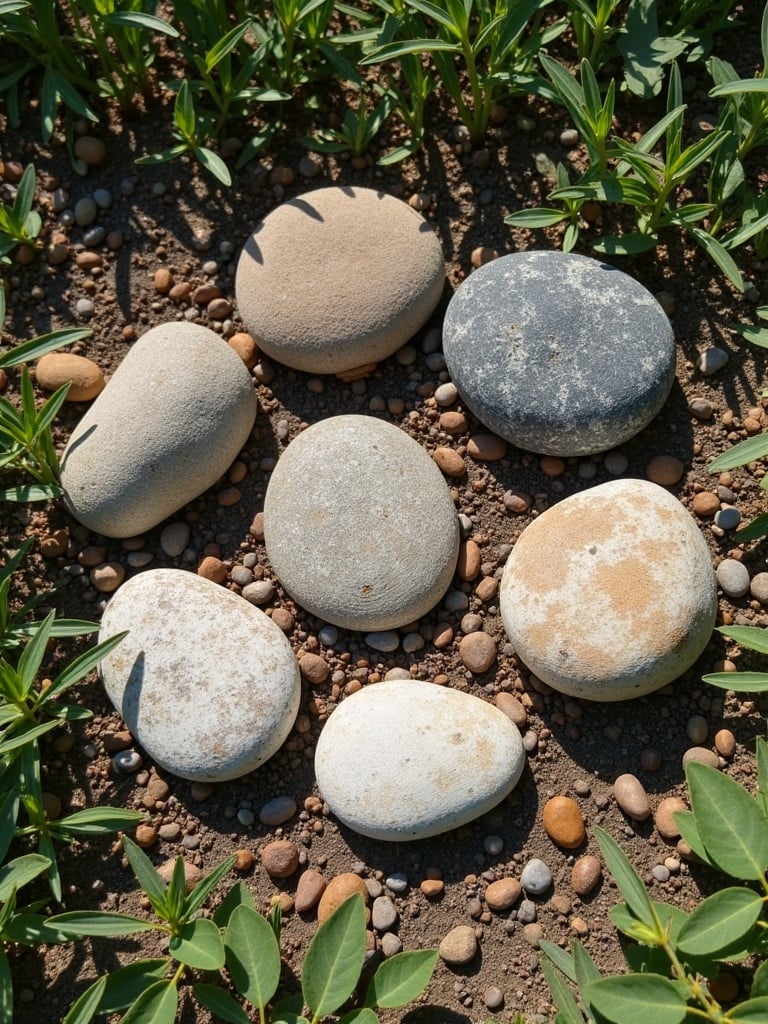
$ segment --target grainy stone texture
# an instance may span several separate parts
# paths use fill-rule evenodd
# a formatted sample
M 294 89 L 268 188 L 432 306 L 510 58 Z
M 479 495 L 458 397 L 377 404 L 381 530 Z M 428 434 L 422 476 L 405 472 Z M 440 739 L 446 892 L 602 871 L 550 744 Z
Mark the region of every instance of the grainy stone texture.
M 243 363 L 226 342 L 207 328 L 185 322 L 173 322 L 153 328 L 135 343 L 108 384 L 74 430 L 63 456 L 61 478 L 68 510 L 89 529 L 110 537 L 131 537 L 147 531 L 210 487 L 224 474 L 247 439 L 255 420 L 257 404 L 253 383 Z
M 111 600 L 102 618 L 100 641 L 127 629 L 130 633 L 99 665 L 106 692 L 134 737 L 158 764 L 182 778 L 211 782 L 237 778 L 257 768 L 277 751 L 292 728 L 298 710 L 301 690 L 298 666 L 287 639 L 266 615 L 231 592 L 192 573 L 175 569 L 158 569 L 145 572 L 129 580 Z
M 445 276 L 442 248 L 432 227 L 416 211 L 394 197 L 367 188 L 334 186 L 308 193 L 285 202 L 267 215 L 250 237 L 239 260 L 235 285 L 240 316 L 264 353 L 288 366 L 311 373 L 337 373 L 386 358 L 417 333 L 431 314 L 441 297 Z
M 425 838 L 468 823 L 498 804 L 513 789 L 523 771 L 525 757 L 519 731 L 502 712 L 486 702 L 462 692 L 419 681 L 391 681 L 364 688 L 343 701 L 325 724 L 316 748 L 315 769 L 319 789 L 335 815 L 350 828 L 371 838 L 396 841 Z
M 425 451 L 402 430 L 371 417 L 349 415 L 329 418 L 308 428 L 289 445 L 272 473 L 264 504 L 264 532 L 268 556 L 282 585 L 299 604 L 323 620 L 345 628 L 366 631 L 391 630 L 422 617 L 441 599 L 452 579 L 459 551 L 459 525 L 445 480 Z
M 667 684 L 689 668 L 705 648 L 714 625 L 717 603 L 716 585 L 707 544 L 685 509 L 663 488 L 643 480 L 617 480 L 566 498 L 546 511 L 524 530 L 505 566 L 499 601 L 506 630 L 518 655 L 535 675 L 561 693 L 608 702 L 642 696 Z
M 533 251 L 507 255 L 477 270 L 461 285 L 449 304 L 442 330 L 447 367 L 465 402 L 485 425 L 520 448 L 558 456 L 585 455 L 615 447 L 641 431 L 660 411 L 674 380 L 675 343 L 669 320 L 654 296 L 634 279 L 606 263 L 572 253 Z

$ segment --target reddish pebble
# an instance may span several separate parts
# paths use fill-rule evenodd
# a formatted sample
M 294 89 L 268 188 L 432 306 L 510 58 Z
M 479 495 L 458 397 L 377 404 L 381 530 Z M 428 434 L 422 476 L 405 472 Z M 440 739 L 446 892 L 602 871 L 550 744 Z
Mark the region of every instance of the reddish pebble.
M 683 800 L 679 797 L 666 797 L 661 801 L 654 815 L 654 823 L 660 835 L 665 839 L 670 840 L 677 839 L 680 835 L 680 830 L 674 818 L 675 813 L 687 809 Z
M 467 540 L 461 544 L 457 564 L 456 571 L 461 579 L 467 581 L 474 580 L 480 573 L 482 558 L 481 552 L 479 547 L 473 540 Z
M 495 641 L 489 634 L 482 632 L 476 632 L 467 635 L 460 641 L 459 652 L 462 662 L 469 671 L 475 674 L 481 674 L 488 670 L 496 660 L 497 650 Z
M 475 589 L 475 594 L 481 602 L 487 602 L 493 599 L 497 595 L 499 585 L 498 581 L 492 577 L 484 577 L 478 584 Z
M 89 578 L 95 589 L 102 593 L 110 593 L 117 589 L 125 579 L 126 571 L 122 564 L 115 562 L 107 562 L 92 569 L 89 574 Z
M 566 466 L 565 462 L 562 458 L 546 455 L 540 458 L 539 462 L 542 472 L 547 476 L 551 478 L 558 477 L 564 473 Z
M 240 502 L 242 496 L 240 490 L 235 487 L 230 487 L 224 489 L 217 494 L 217 504 L 222 507 L 230 507 Z
M 735 752 L 736 742 L 734 734 L 729 729 L 721 729 L 716 734 L 714 738 L 714 744 L 718 754 L 726 758 L 731 758 Z
M 330 669 L 328 665 L 321 656 L 310 653 L 305 653 L 299 660 L 299 666 L 302 677 L 314 685 L 319 685 L 325 682 L 329 675 Z
M 105 143 L 100 139 L 96 137 L 88 135 L 83 135 L 75 140 L 73 148 L 75 157 L 81 160 L 88 166 L 97 166 L 101 164 L 106 160 L 107 152 Z
M 693 499 L 692 505 L 694 513 L 700 517 L 705 518 L 713 517 L 717 513 L 720 508 L 720 501 L 715 493 L 703 491 L 696 494 Z
M 472 436 L 469 440 L 467 446 L 467 453 L 474 459 L 481 461 L 495 461 L 504 458 L 507 453 L 507 442 L 495 435 L 480 433 Z
M 198 575 L 215 583 L 221 584 L 225 582 L 228 574 L 227 569 L 223 562 L 218 558 L 211 556 L 206 556 L 201 562 L 197 571 Z
M 258 352 L 256 344 L 251 335 L 245 332 L 237 332 L 230 337 L 228 341 L 229 346 L 238 354 L 248 369 L 252 369 L 256 364 L 258 360 Z
M 579 896 L 589 895 L 599 883 L 602 877 L 602 867 L 598 857 L 588 855 L 578 859 L 573 865 L 571 879 L 574 890 Z
M 154 286 L 156 291 L 161 294 L 166 294 L 170 291 L 174 284 L 174 278 L 172 272 L 169 268 L 163 267 L 155 271 L 154 278 Z
M 433 459 L 442 472 L 448 476 L 453 477 L 462 477 L 466 472 L 466 463 L 460 454 L 452 448 L 444 447 L 437 447 L 432 455 Z
M 512 878 L 503 878 L 490 883 L 485 892 L 485 899 L 488 906 L 491 910 L 500 913 L 511 909 L 521 896 L 522 888 L 520 882 Z
M 157 839 L 157 832 L 156 828 L 150 825 L 142 824 L 137 826 L 135 833 L 135 840 L 138 846 L 144 849 L 149 849 L 154 845 Z
M 432 636 L 432 644 L 438 649 L 443 649 L 447 647 L 452 643 L 454 635 L 453 629 L 451 625 L 447 623 L 438 623 L 434 628 Z
M 232 312 L 232 305 L 226 298 L 215 298 L 207 304 L 207 312 L 208 316 L 215 320 L 223 320 L 230 316 Z
M 184 861 L 184 871 L 187 894 L 196 886 L 203 876 L 201 869 L 189 861 Z M 175 866 L 175 860 L 168 860 L 157 869 L 158 873 L 165 883 L 169 883 L 173 874 Z
M 68 547 L 69 541 L 69 529 L 63 528 L 43 538 L 40 542 L 40 551 L 43 556 L 47 558 L 59 557 L 65 553 Z
M 439 421 L 439 428 L 452 435 L 459 435 L 465 432 L 468 428 L 468 419 L 464 413 L 453 411 L 449 411 L 441 414 Z
M 299 851 L 295 843 L 288 840 L 276 840 L 267 844 L 263 849 L 261 855 L 263 867 L 270 876 L 276 878 L 287 878 L 294 874 L 298 867 L 299 861 Z
M 444 881 L 440 879 L 424 879 L 420 884 L 420 891 L 429 899 L 437 899 L 444 893 L 445 887 Z
M 367 905 L 370 898 L 364 881 L 357 875 L 351 872 L 347 872 L 334 877 L 328 884 L 320 900 L 318 907 L 317 921 L 321 924 L 330 917 L 332 913 L 350 897 L 356 893 L 360 894 Z
M 298 913 L 305 913 L 315 907 L 320 900 L 326 888 L 326 882 L 322 875 L 314 869 L 308 869 L 300 876 L 297 886 L 295 900 L 295 908 Z
M 672 486 L 678 483 L 684 474 L 684 465 L 679 459 L 668 455 L 659 455 L 650 460 L 646 468 L 646 476 L 650 481 L 663 486 Z
M 527 713 L 525 708 L 519 700 L 511 694 L 505 691 L 500 691 L 494 698 L 495 705 L 521 730 L 525 728 L 527 721 Z
M 575 849 L 583 843 L 586 837 L 584 822 L 578 804 L 569 797 L 559 795 L 548 800 L 543 809 L 543 826 L 550 837 L 557 845 L 566 849 Z

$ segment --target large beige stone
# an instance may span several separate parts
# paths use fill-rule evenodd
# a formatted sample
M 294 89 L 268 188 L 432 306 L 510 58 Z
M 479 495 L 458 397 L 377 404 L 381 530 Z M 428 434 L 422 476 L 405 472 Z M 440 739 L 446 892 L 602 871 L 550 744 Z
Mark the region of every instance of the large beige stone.
M 708 547 L 697 527 L 678 500 L 661 487 L 645 480 L 615 480 L 569 497 L 548 509 L 525 529 L 506 563 L 500 593 L 500 604 L 504 625 L 516 652 L 535 675 L 560 692 L 593 700 L 612 701 L 641 696 L 666 685 L 687 670 L 705 649 L 714 625 L 717 603 L 716 583 Z
M 263 352 L 290 367 L 313 373 L 337 373 L 386 358 L 410 339 L 424 324 L 441 298 L 445 277 L 443 255 L 435 231 L 415 210 L 392 196 L 367 188 L 334 186 L 306 193 L 277 207 L 264 218 L 246 244 L 237 266 L 236 295 L 241 318 Z

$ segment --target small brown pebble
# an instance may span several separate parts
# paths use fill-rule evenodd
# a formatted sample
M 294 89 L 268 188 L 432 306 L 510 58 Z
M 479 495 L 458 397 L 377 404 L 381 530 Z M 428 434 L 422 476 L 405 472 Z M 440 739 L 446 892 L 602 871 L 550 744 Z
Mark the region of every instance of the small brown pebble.
M 344 371 L 340 371 L 335 374 L 336 378 L 346 383 L 353 383 L 358 380 L 364 379 L 370 376 L 374 373 L 378 366 L 378 362 L 371 362 Z
M 242 495 L 239 489 L 235 487 L 229 487 L 224 489 L 217 494 L 217 504 L 222 507 L 230 507 L 239 503 L 242 497 Z
M 57 753 L 67 753 L 74 747 L 75 741 L 75 735 L 69 732 L 66 732 L 61 735 L 57 736 L 53 743 L 54 749 Z
M 206 556 L 201 562 L 197 570 L 198 575 L 215 583 L 222 584 L 226 581 L 228 575 L 226 565 L 219 559 L 212 556 Z
M 213 300 L 222 296 L 222 291 L 220 287 L 212 283 L 207 283 L 197 287 L 192 294 L 192 300 L 195 305 L 202 306 L 206 306 Z
M 250 534 L 257 540 L 262 541 L 264 538 L 264 517 L 263 512 L 258 512 L 254 517 L 249 529 Z
M 478 268 L 499 258 L 499 254 L 498 250 L 485 246 L 479 246 L 474 249 L 471 254 L 470 259 L 471 264 L 474 268 Z
M 347 872 L 338 875 L 330 880 L 319 902 L 317 916 L 319 925 L 330 917 L 332 913 L 350 897 L 356 893 L 361 895 L 366 905 L 369 901 L 369 893 L 364 881 L 356 873 Z
M 166 294 L 170 291 L 174 284 L 174 279 L 172 271 L 166 267 L 161 267 L 156 270 L 154 274 L 154 287 L 157 292 L 161 294 Z
M 76 139 L 73 147 L 74 155 L 88 166 L 99 166 L 105 162 L 107 155 L 107 149 L 105 143 L 99 138 L 89 135 L 83 135 Z
M 479 631 L 464 636 L 459 645 L 459 655 L 466 668 L 474 674 L 480 674 L 486 672 L 497 659 L 497 650 L 495 641 L 489 634 Z
M 705 717 L 701 715 L 692 715 L 689 719 L 686 725 L 686 734 L 689 740 L 695 744 L 700 745 L 706 741 L 709 731 L 708 723 Z
M 138 846 L 144 849 L 149 849 L 154 845 L 157 839 L 157 829 L 153 826 L 145 824 L 141 824 L 137 826 L 135 833 L 135 840 Z
M 672 486 L 678 483 L 684 474 L 684 465 L 679 459 L 668 455 L 657 455 L 646 465 L 646 476 L 650 481 L 663 486 Z
M 184 870 L 187 894 L 196 886 L 203 876 L 202 870 L 198 867 L 189 861 L 184 861 Z M 170 881 L 175 867 L 175 859 L 164 862 L 156 871 L 167 885 Z
M 210 301 L 207 305 L 206 312 L 211 319 L 218 320 L 223 320 L 230 316 L 232 312 L 232 304 L 226 298 L 218 297 Z
M 731 971 L 722 971 L 707 982 L 707 986 L 711 994 L 718 1002 L 725 1003 L 730 1003 L 734 1002 L 738 999 L 740 990 L 738 978 Z
M 639 779 L 634 775 L 627 773 L 618 777 L 614 784 L 614 794 L 617 804 L 626 815 L 636 821 L 645 821 L 650 817 L 651 811 L 648 796 Z
M 462 966 L 474 959 L 478 948 L 477 938 L 474 927 L 467 925 L 458 925 L 449 932 L 439 944 L 439 957 L 449 966 Z
M 496 435 L 487 433 L 479 433 L 471 436 L 467 444 L 467 453 L 474 459 L 480 461 L 496 461 L 504 458 L 507 453 L 507 442 Z
M 271 171 L 269 177 L 270 185 L 279 185 L 286 188 L 294 183 L 295 177 L 293 169 L 288 166 L 276 166 Z
M 100 367 L 93 361 L 85 357 L 66 352 L 53 352 L 42 356 L 36 364 L 35 373 L 38 384 L 46 391 L 55 391 L 64 384 L 70 383 L 66 401 L 83 402 L 92 400 L 104 389 L 106 382 Z
M 76 266 L 80 269 L 87 271 L 103 267 L 103 258 L 100 254 L 86 250 L 77 254 L 76 259 Z
M 438 649 L 443 649 L 449 646 L 453 642 L 454 632 L 452 626 L 447 623 L 437 623 L 434 628 L 432 635 L 432 644 Z
M 61 556 L 66 552 L 69 542 L 69 529 L 63 528 L 43 538 L 40 542 L 40 551 L 43 556 L 47 558 L 53 558 Z
M 509 511 L 515 514 L 524 514 L 530 509 L 532 502 L 531 497 L 523 492 L 511 490 L 505 493 L 503 499 L 505 508 Z
M 440 879 L 428 879 L 423 880 L 420 884 L 420 889 L 427 899 L 437 899 L 444 893 L 445 887 L 444 881 Z
M 0 393 L 4 392 L 7 387 L 8 379 L 6 371 L 0 368 Z
M 598 858 L 592 855 L 586 855 L 575 862 L 572 869 L 571 879 L 574 890 L 579 896 L 586 896 L 598 885 L 602 877 L 602 866 Z
M 641 752 L 640 759 L 641 766 L 644 771 L 654 772 L 658 771 L 662 763 L 662 756 L 660 751 L 656 748 L 646 748 Z
M 266 872 L 272 877 L 281 879 L 290 877 L 297 870 L 299 862 L 299 850 L 295 843 L 289 840 L 275 840 L 265 845 L 261 853 L 262 864 Z
M 166 781 L 156 774 L 152 774 L 147 784 L 146 795 L 152 802 L 152 806 L 159 801 L 164 801 L 170 794 L 170 787 Z
M 482 558 L 481 550 L 478 545 L 471 539 L 462 543 L 460 547 L 456 571 L 461 579 L 467 581 L 472 581 L 480 574 Z
M 565 894 L 559 893 L 554 893 L 550 901 L 550 905 L 555 912 L 564 916 L 568 916 L 572 913 L 573 909 L 572 901 Z
M 674 813 L 687 810 L 685 803 L 680 797 L 673 796 L 662 799 L 654 815 L 654 823 L 660 835 L 667 840 L 677 839 L 680 835 L 680 830 L 675 821 Z
M 258 350 L 255 342 L 250 334 L 243 332 L 237 332 L 228 339 L 228 344 L 240 357 L 249 370 L 255 366 L 258 360 Z
M 721 729 L 716 734 L 714 738 L 714 744 L 717 751 L 722 757 L 730 759 L 735 754 L 736 742 L 734 734 L 728 729 Z
M 235 854 L 236 859 L 234 866 L 235 870 L 242 872 L 250 871 L 254 864 L 256 859 L 254 854 L 251 850 L 245 849 L 238 849 Z
M 518 900 L 522 894 L 522 885 L 514 878 L 502 878 L 491 883 L 485 891 L 485 901 L 491 910 L 500 913 L 511 909 Z
M 310 653 L 305 653 L 299 660 L 299 666 L 302 677 L 310 683 L 314 685 L 320 685 L 326 681 L 330 673 L 330 669 L 327 663 L 321 656 Z
M 272 620 L 284 633 L 288 634 L 292 632 L 295 625 L 295 618 L 293 614 L 286 609 L 278 607 L 274 609 L 272 616 Z
M 521 702 L 513 695 L 505 691 L 500 691 L 494 698 L 495 705 L 522 731 L 525 727 L 527 723 L 527 713 L 525 708 Z
M 483 1000 L 487 1009 L 491 1011 L 497 1011 L 503 1008 L 505 999 L 503 991 L 496 986 L 490 986 L 485 991 L 483 995 Z
M 539 463 L 541 469 L 544 474 L 550 478 L 554 478 L 558 477 L 564 473 L 566 466 L 564 459 L 554 456 L 545 455 L 540 458 Z
M 62 809 L 62 801 L 58 796 L 45 790 L 42 794 L 42 802 L 47 820 L 55 820 L 61 817 Z
M 105 240 L 105 244 L 110 251 L 116 251 L 123 247 L 124 241 L 124 236 L 122 232 L 118 230 L 115 230 L 108 233 Z
M 195 781 L 197 782 L 191 782 L 190 791 L 193 801 L 202 802 L 210 798 L 214 790 L 213 784 L 206 782 Z
M 308 869 L 302 873 L 297 884 L 295 900 L 295 908 L 298 913 L 305 913 L 315 907 L 320 900 L 326 888 L 326 881 L 319 872 L 313 869 Z
M 455 411 L 448 411 L 441 414 L 439 421 L 440 429 L 451 435 L 459 435 L 466 432 L 469 426 L 467 417 L 464 413 Z
M 700 517 L 705 518 L 714 516 L 720 508 L 720 501 L 716 494 L 706 491 L 702 491 L 694 495 L 692 506 L 694 513 Z
M 523 939 L 532 947 L 537 948 L 544 935 L 543 927 L 538 922 L 525 925 L 523 929 Z
M 115 562 L 106 562 L 91 569 L 89 575 L 90 580 L 95 589 L 101 593 L 112 593 L 121 585 L 125 578 L 126 572 L 125 568 L 121 563 Z
M 699 746 L 694 746 L 685 751 L 682 760 L 683 767 L 691 761 L 707 765 L 713 768 L 719 769 L 719 762 L 718 755 L 711 750 L 707 748 Z
M 103 743 L 105 751 L 109 754 L 114 754 L 129 749 L 132 745 L 134 741 L 132 734 L 127 730 L 118 730 L 120 731 L 106 733 L 103 738 Z
M 575 849 L 585 841 L 586 835 L 583 818 L 578 804 L 569 797 L 558 795 L 548 800 L 543 809 L 542 822 L 547 833 L 556 844 L 566 849 Z
M 577 916 L 572 918 L 570 922 L 570 928 L 576 935 L 582 938 L 587 936 L 589 932 L 589 926 L 582 918 Z
M 482 579 L 475 588 L 475 593 L 481 602 L 487 602 L 492 600 L 497 594 L 499 585 L 498 580 L 489 576 Z
M 463 476 L 466 472 L 466 463 L 460 454 L 452 448 L 444 447 L 437 447 L 432 455 L 433 459 L 442 472 L 448 476 L 457 478 Z
M 193 289 L 191 283 L 187 282 L 180 282 L 173 285 L 169 290 L 168 295 L 171 300 L 178 303 L 186 302 L 190 298 Z

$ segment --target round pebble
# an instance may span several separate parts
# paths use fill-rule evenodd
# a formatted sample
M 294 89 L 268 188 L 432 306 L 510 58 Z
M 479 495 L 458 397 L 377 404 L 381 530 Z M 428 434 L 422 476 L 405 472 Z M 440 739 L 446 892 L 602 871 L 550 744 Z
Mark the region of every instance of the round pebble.
M 648 481 L 629 479 L 609 482 L 566 498 L 546 510 L 523 531 L 505 565 L 500 592 L 500 606 L 505 628 L 515 652 L 537 677 L 559 692 L 595 700 L 622 700 L 650 693 L 680 676 L 701 655 L 711 635 L 718 606 L 709 548 L 697 527 L 679 501 L 666 490 Z
M 374 650 L 383 653 L 390 653 L 396 651 L 400 644 L 400 636 L 395 630 L 388 630 L 386 631 L 375 632 L 366 634 L 365 639 L 365 644 Z
M 703 764 L 716 769 L 720 767 L 718 756 L 715 752 L 707 748 L 699 746 L 694 746 L 684 752 L 682 760 L 683 768 L 688 763 L 692 761 Z
M 46 391 L 55 391 L 66 383 L 70 384 L 66 401 L 83 402 L 92 400 L 104 389 L 106 382 L 100 367 L 90 359 L 70 353 L 54 352 L 42 356 L 36 364 L 35 373 L 38 384 Z
M 447 407 L 455 403 L 458 397 L 458 389 L 451 381 L 441 385 L 435 390 L 434 397 L 438 405 L 442 407 Z
M 383 895 L 374 899 L 371 912 L 371 923 L 374 929 L 380 933 L 388 931 L 394 927 L 398 919 L 398 912 L 393 902 L 389 896 Z
M 711 346 L 701 352 L 697 359 L 696 364 L 698 370 L 705 376 L 713 375 L 721 369 L 727 364 L 729 357 L 727 352 L 719 347 Z
M 701 745 L 706 740 L 709 733 L 709 725 L 706 718 L 701 715 L 692 715 L 689 719 L 686 725 L 686 735 L 691 742 L 697 745 Z
M 482 433 L 476 433 L 471 436 L 467 444 L 467 453 L 474 459 L 478 461 L 497 461 L 506 457 L 508 447 L 506 441 L 494 434 Z
M 464 475 L 467 469 L 466 464 L 462 456 L 454 449 L 442 446 L 435 449 L 432 455 L 433 460 L 443 473 L 450 477 L 460 477 Z
M 263 805 L 259 813 L 259 819 L 261 823 L 269 827 L 275 827 L 283 824 L 292 818 L 297 813 L 297 805 L 295 800 L 289 796 L 279 796 L 269 801 Z
M 670 877 L 669 869 L 663 865 L 655 865 L 651 870 L 651 874 L 656 881 L 663 883 L 668 881 Z
M 750 584 L 750 595 L 762 604 L 768 604 L 768 572 L 761 572 L 752 577 Z
M 580 858 L 574 863 L 571 874 L 571 881 L 575 892 L 582 897 L 592 892 L 602 879 L 602 865 L 597 857 L 589 855 Z
M 97 166 L 105 162 L 107 155 L 107 151 L 105 143 L 100 139 L 96 137 L 88 135 L 83 135 L 76 139 L 73 146 L 73 151 L 76 158 L 83 161 L 87 166 Z
M 651 813 L 649 798 L 640 780 L 634 775 L 627 773 L 619 776 L 614 783 L 613 791 L 617 804 L 626 815 L 636 821 L 642 822 L 648 819 Z
M 658 806 L 654 815 L 654 823 L 659 834 L 666 840 L 676 840 L 680 835 L 680 830 L 674 818 L 674 813 L 687 810 L 685 803 L 680 797 L 673 796 L 662 799 Z
M 330 673 L 330 669 L 327 663 L 321 656 L 310 653 L 305 653 L 299 660 L 299 667 L 302 677 L 308 681 L 311 685 L 320 685 L 326 681 Z
M 363 879 L 353 872 L 346 872 L 333 877 L 327 885 L 319 902 L 317 915 L 318 924 L 322 924 L 340 906 L 353 895 L 359 892 L 367 906 L 369 900 L 369 896 L 367 888 Z
M 494 912 L 501 913 L 510 910 L 520 898 L 522 894 L 522 885 L 514 878 L 503 878 L 490 883 L 485 892 L 485 899 L 488 906 Z
M 387 887 L 395 894 L 401 894 L 407 891 L 409 884 L 407 874 L 396 872 L 387 876 L 385 883 Z
M 646 465 L 646 476 L 652 482 L 664 486 L 673 486 L 681 480 L 684 472 L 684 464 L 677 458 L 667 455 L 657 455 Z
M 715 513 L 714 521 L 716 526 L 723 530 L 728 531 L 735 529 L 741 524 L 741 513 L 737 508 L 730 506 L 724 506 Z
M 496 643 L 489 634 L 482 632 L 473 632 L 463 637 L 459 646 L 459 654 L 463 663 L 468 670 L 474 674 L 481 674 L 487 671 L 496 661 L 497 653 Z
M 727 597 L 738 599 L 746 595 L 750 587 L 750 578 L 749 573 L 745 565 L 736 559 L 726 558 L 717 566 L 716 573 L 717 583 Z
M 93 223 L 98 214 L 98 208 L 96 202 L 90 197 L 85 197 L 77 201 L 74 208 L 74 215 L 76 224 L 81 227 L 87 226 Z
M 736 747 L 736 742 L 734 734 L 728 729 L 721 729 L 715 735 L 714 740 L 714 744 L 718 754 L 725 758 L 730 759 L 734 755 Z
M 119 752 L 113 756 L 112 761 L 114 767 L 118 772 L 133 773 L 139 770 L 143 765 L 143 760 L 140 754 L 136 750 L 127 749 Z
M 264 869 L 270 877 L 281 879 L 289 877 L 294 874 L 299 865 L 299 850 L 294 842 L 287 840 L 276 840 L 266 844 L 262 850 L 261 858 Z
M 674 380 L 675 343 L 669 321 L 653 295 L 634 279 L 601 261 L 570 253 L 551 251 L 531 251 L 506 255 L 478 269 L 465 280 L 450 301 L 443 326 L 444 350 L 448 369 L 464 400 L 483 423 L 519 448 L 557 456 L 584 455 L 612 448 L 638 433 L 662 408 Z
M 441 297 L 445 276 L 443 257 L 437 235 L 427 221 L 399 199 L 367 188 L 334 186 L 310 192 L 277 206 L 255 229 L 238 262 L 235 287 L 241 318 L 263 352 L 280 362 L 310 373 L 337 373 L 386 358 L 414 336 L 428 319 Z
M 424 616 L 443 596 L 455 571 L 459 546 L 459 529 L 455 509 L 445 482 L 421 446 L 396 427 L 371 417 L 350 415 L 329 418 L 311 426 L 290 443 L 271 476 L 264 504 L 264 532 L 268 557 L 283 586 L 300 605 L 323 620 L 345 628 L 376 632 L 396 628 Z
M 275 586 L 270 580 L 257 580 L 247 584 L 243 587 L 242 594 L 243 598 L 255 606 L 260 606 L 269 603 L 275 595 Z
M 478 949 L 478 945 L 474 927 L 467 925 L 458 925 L 449 932 L 439 944 L 439 957 L 450 967 L 466 965 L 474 959 Z
M 295 908 L 298 913 L 305 913 L 314 908 L 320 900 L 326 888 L 326 881 L 320 873 L 312 869 L 308 869 L 302 873 L 298 881 L 295 898 Z
M 499 709 L 521 730 L 525 728 L 527 721 L 527 711 L 521 702 L 513 695 L 504 691 L 500 691 L 494 698 L 494 702 Z
M 541 860 L 537 858 L 531 858 L 523 869 L 520 881 L 523 889 L 530 895 L 539 896 L 544 894 L 551 886 L 553 882 L 552 875 L 547 865 Z
M 720 510 L 720 500 L 716 493 L 701 491 L 694 495 L 692 505 L 694 513 L 703 518 L 713 517 Z
M 543 809 L 542 822 L 547 833 L 557 845 L 566 849 L 574 849 L 582 845 L 586 837 L 586 833 L 582 815 L 577 803 L 569 797 L 563 796 L 555 796 L 547 801 Z

